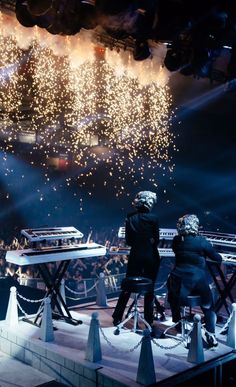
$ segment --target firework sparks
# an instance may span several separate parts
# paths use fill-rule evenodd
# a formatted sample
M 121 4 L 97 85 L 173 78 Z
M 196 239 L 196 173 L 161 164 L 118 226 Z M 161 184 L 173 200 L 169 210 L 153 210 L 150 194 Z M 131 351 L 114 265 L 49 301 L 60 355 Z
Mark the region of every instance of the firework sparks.
M 23 105 L 28 101 L 31 118 L 30 126 L 23 129 L 36 133 L 36 141 L 33 150 L 41 150 L 46 155 L 42 165 L 47 170 L 48 166 L 46 159 L 62 150 L 69 155 L 79 167 L 78 182 L 82 187 L 93 180 L 94 175 L 102 170 L 103 186 L 113 185 L 117 196 L 124 194 L 129 195 L 127 184 L 132 180 L 134 185 L 142 185 L 147 179 L 150 186 L 157 187 L 160 175 L 171 173 L 174 167 L 171 157 L 171 151 L 175 149 L 174 136 L 169 129 L 173 113 L 171 109 L 171 96 L 166 81 L 166 75 L 156 62 L 149 60 L 143 64 L 133 62 L 129 53 L 125 53 L 125 60 L 121 61 L 121 56 L 116 53 L 109 53 L 106 49 L 104 58 L 95 58 L 93 44 L 89 44 L 87 60 L 82 55 L 79 37 L 64 38 L 64 50 L 61 38 L 48 38 L 43 40 L 38 29 L 34 28 L 28 49 L 19 47 L 19 34 L 22 34 L 22 28 L 8 36 L 2 31 L 5 25 L 2 21 L 1 26 L 0 48 L 1 66 L 0 78 L 1 84 L 0 94 L 2 115 L 1 131 L 3 134 L 3 123 L 8 122 L 4 148 L 8 152 L 22 129 L 20 114 Z M 75 49 L 80 52 L 80 60 L 75 60 Z M 17 72 L 17 67 L 24 62 L 24 68 Z M 50 180 L 46 170 L 45 177 Z M 67 185 L 72 182 L 68 178 Z
M 169 151 L 174 139 L 169 129 L 171 117 L 171 98 L 167 86 L 159 86 L 156 82 L 148 85 L 141 85 L 136 78 L 130 77 L 124 71 L 116 76 L 113 68 L 104 61 L 88 63 L 84 70 L 86 74 L 77 69 L 74 74 L 72 84 L 77 91 L 82 90 L 79 86 L 83 82 L 82 92 L 77 95 L 77 104 L 74 110 L 74 120 L 77 124 L 77 129 L 74 134 L 72 143 L 77 151 L 76 161 L 80 166 L 92 166 L 95 170 L 100 163 L 107 172 L 107 177 L 104 183 L 105 187 L 109 179 L 116 175 L 116 193 L 119 197 L 125 190 L 126 182 L 131 179 L 137 185 L 148 176 L 149 183 L 157 187 L 159 171 L 167 169 L 171 171 L 173 167 Z M 84 144 L 88 144 L 91 135 L 98 135 L 99 140 L 99 146 L 93 147 L 80 147 Z M 85 174 L 87 178 L 92 177 L 91 168 Z M 97 121 L 91 119 L 97 113 Z M 90 82 L 84 83 L 85 78 Z M 89 102 L 92 95 L 92 104 Z M 84 110 L 86 105 L 88 111 Z

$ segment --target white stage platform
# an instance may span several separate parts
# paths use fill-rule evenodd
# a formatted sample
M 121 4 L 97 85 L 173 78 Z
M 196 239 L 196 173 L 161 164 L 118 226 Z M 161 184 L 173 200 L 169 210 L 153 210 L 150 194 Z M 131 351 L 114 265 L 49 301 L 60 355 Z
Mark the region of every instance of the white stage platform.
M 17 328 L 9 328 L 4 321 L 0 321 L 0 350 L 5 353 L 31 366 L 42 373 L 68 386 L 83 387 L 123 387 L 132 387 L 141 385 L 136 382 L 141 345 L 137 345 L 141 342 L 142 336 L 127 330 L 122 330 L 119 336 L 114 335 L 114 329 L 111 317 L 112 309 L 100 309 L 94 305 L 90 305 L 71 312 L 73 317 L 83 321 L 82 325 L 74 326 L 61 321 L 53 321 L 53 326 L 58 329 L 54 331 L 55 340 L 51 342 L 44 342 L 39 339 L 41 329 L 21 320 Z M 173 349 L 163 349 L 157 346 L 155 342 L 164 347 L 171 347 L 177 342 L 171 338 L 155 339 L 152 347 L 157 385 L 175 386 L 179 380 L 188 380 L 194 372 L 198 373 L 205 369 L 214 368 L 218 361 L 222 363 L 223 357 L 236 358 L 233 349 L 225 345 L 226 336 L 218 335 L 219 346 L 215 349 L 204 349 L 205 360 L 203 364 L 197 365 L 187 362 L 188 349 L 182 344 Z M 94 364 L 84 359 L 92 313 L 98 311 L 98 317 L 102 331 L 100 329 L 100 336 L 102 355 L 102 360 Z M 168 322 L 155 322 L 157 329 L 171 324 L 170 317 Z M 40 379 L 38 384 L 31 384 L 32 387 L 40 384 Z M 17 386 L 22 386 L 18 382 Z

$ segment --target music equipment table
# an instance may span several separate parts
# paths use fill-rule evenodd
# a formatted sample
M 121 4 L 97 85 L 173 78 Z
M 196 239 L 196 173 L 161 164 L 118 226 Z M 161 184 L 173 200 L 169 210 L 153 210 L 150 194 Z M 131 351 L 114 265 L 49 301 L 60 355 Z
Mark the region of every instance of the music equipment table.
M 56 309 L 57 311 L 53 310 L 53 318 L 61 318 L 70 324 L 77 325 L 82 323 L 82 321 L 73 319 L 69 310 L 60 292 L 60 288 L 61 282 L 65 274 L 72 259 L 82 259 L 88 257 L 94 257 L 106 255 L 106 247 L 95 243 L 68 244 L 62 245 L 59 242 L 59 246 L 50 246 L 17 250 L 9 250 L 6 254 L 6 261 L 20 266 L 31 265 L 36 265 L 47 289 L 45 297 L 51 296 L 52 309 Z M 74 228 L 72 235 L 69 229 L 65 227 L 65 230 L 56 228 L 56 230 L 50 229 L 42 229 L 33 230 L 35 235 L 30 235 L 29 240 L 33 240 L 30 237 L 37 238 L 37 242 L 41 241 L 50 240 L 50 241 L 58 239 L 59 237 L 67 240 L 73 238 L 77 235 L 76 238 L 83 236 L 84 235 Z M 25 320 L 39 326 L 36 321 L 41 317 L 43 302 L 39 308 L 35 318 L 33 322 L 26 319 Z M 54 274 L 49 269 L 49 263 L 59 262 Z M 21 234 L 28 236 L 28 231 Z

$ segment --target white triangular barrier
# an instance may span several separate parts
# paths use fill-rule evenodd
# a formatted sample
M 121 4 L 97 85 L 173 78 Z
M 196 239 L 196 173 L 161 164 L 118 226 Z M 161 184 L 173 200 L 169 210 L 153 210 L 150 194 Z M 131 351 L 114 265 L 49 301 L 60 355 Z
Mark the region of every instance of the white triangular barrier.
M 236 349 L 236 303 L 233 303 L 232 306 L 232 310 L 228 327 L 228 331 L 226 344 L 230 347 Z
M 146 386 L 152 384 L 156 383 L 156 379 L 154 363 L 153 356 L 151 341 L 151 338 L 149 329 L 145 329 L 143 332 L 143 336 L 141 346 L 138 368 L 136 380 L 137 382 Z
M 7 311 L 6 316 L 6 320 L 5 318 L 6 323 L 9 327 L 13 327 L 18 325 L 19 321 L 18 320 L 18 315 L 17 296 L 17 290 L 15 286 L 12 286 L 10 289 L 10 293 Z
M 189 350 L 187 360 L 189 362 L 197 364 L 204 362 L 203 342 L 202 338 L 201 329 L 201 317 L 199 314 L 195 314 L 194 317 L 193 329 L 190 335 L 191 341 L 189 346 Z
M 105 285 L 105 277 L 104 273 L 100 273 L 98 281 L 96 287 L 97 292 L 96 303 L 99 306 L 104 307 L 108 307 L 107 302 L 106 290 Z
M 43 311 L 41 324 L 40 329 L 40 339 L 45 342 L 49 342 L 54 340 L 54 334 L 53 327 L 52 316 L 51 301 L 50 297 L 46 297 L 44 300 L 44 307 Z
M 99 327 L 98 312 L 93 312 L 92 315 L 89 332 L 86 350 L 85 359 L 90 361 L 93 362 L 97 362 L 101 360 L 102 360 L 102 356 L 99 331 Z

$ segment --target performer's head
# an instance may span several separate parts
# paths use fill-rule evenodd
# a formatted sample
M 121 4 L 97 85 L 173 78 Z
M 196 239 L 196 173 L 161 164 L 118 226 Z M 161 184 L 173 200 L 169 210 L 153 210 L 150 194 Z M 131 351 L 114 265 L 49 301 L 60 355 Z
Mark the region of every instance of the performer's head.
M 188 234 L 194 235 L 198 234 L 199 226 L 199 220 L 197 216 L 193 214 L 187 214 L 178 219 L 177 224 L 177 230 L 179 235 L 190 235 Z
M 139 211 L 146 210 L 151 211 L 154 205 L 157 201 L 157 197 L 156 193 L 149 191 L 140 191 L 135 197 L 134 201 L 133 202 L 134 207 Z

